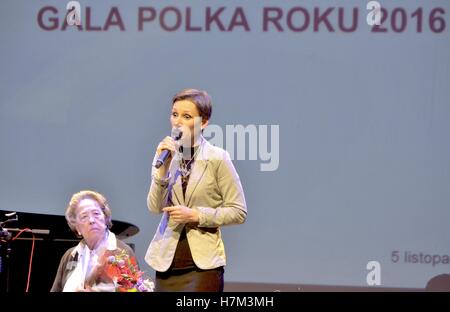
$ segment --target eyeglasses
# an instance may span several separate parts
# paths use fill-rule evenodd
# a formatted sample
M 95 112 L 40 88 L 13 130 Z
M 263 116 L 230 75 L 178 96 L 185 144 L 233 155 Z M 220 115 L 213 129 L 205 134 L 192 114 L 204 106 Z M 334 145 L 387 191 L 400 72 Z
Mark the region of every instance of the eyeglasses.
M 104 216 L 102 211 L 100 210 L 96 210 L 88 212 L 83 212 L 77 217 L 78 221 L 82 223 L 86 223 L 90 221 L 91 220 L 91 216 L 94 220 L 99 220 L 103 218 Z

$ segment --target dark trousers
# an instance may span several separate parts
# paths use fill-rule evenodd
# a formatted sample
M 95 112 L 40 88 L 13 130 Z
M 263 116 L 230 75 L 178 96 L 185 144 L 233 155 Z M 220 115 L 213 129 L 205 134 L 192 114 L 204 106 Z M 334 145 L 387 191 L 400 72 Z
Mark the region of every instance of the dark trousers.
M 160 292 L 223 292 L 224 284 L 224 271 L 223 267 L 207 270 L 202 270 L 198 268 L 186 269 L 170 269 L 165 272 L 156 272 L 156 287 L 155 291 Z

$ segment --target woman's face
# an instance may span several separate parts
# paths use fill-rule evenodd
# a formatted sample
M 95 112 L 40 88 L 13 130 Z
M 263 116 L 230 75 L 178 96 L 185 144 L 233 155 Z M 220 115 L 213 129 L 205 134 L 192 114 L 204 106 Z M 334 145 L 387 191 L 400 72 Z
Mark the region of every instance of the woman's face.
M 103 237 L 105 233 L 107 227 L 105 221 L 105 216 L 103 212 L 98 203 L 94 200 L 88 198 L 80 201 L 76 211 L 77 219 L 76 229 L 81 235 L 88 243 L 95 242 Z
M 182 139 L 184 146 L 191 146 L 194 144 L 201 133 L 201 130 L 207 127 L 208 121 L 203 121 L 197 108 L 195 104 L 188 100 L 181 100 L 175 102 L 172 107 L 172 110 L 170 120 L 172 127 L 179 127 L 183 133 Z

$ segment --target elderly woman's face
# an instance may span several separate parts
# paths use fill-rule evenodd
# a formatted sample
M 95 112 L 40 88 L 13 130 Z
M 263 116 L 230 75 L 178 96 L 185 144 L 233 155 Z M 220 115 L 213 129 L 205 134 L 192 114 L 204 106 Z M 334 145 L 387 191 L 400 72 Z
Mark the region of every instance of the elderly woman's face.
M 180 127 L 183 133 L 182 139 L 183 141 L 183 145 L 189 145 L 195 142 L 195 140 L 201 132 L 207 125 L 209 121 L 203 121 L 197 108 L 195 104 L 188 100 L 182 100 L 174 102 L 172 109 L 170 120 L 172 127 Z
M 102 210 L 99 205 L 95 200 L 89 199 L 82 199 L 77 208 L 77 225 L 76 227 L 78 231 L 85 240 L 95 240 L 104 235 L 107 227 L 105 223 L 105 216 Z

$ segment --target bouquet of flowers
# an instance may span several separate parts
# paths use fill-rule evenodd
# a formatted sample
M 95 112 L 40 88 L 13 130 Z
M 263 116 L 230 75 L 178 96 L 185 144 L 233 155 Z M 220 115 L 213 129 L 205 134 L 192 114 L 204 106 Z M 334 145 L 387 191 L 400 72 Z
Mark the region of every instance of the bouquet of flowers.
M 118 249 L 113 251 L 107 250 L 104 254 L 101 261 L 102 267 L 100 276 L 97 274 L 97 283 L 100 281 L 113 283 L 117 292 L 152 292 L 154 289 L 154 282 L 149 278 L 144 278 L 144 272 L 140 271 L 135 258 L 130 256 L 124 249 Z

